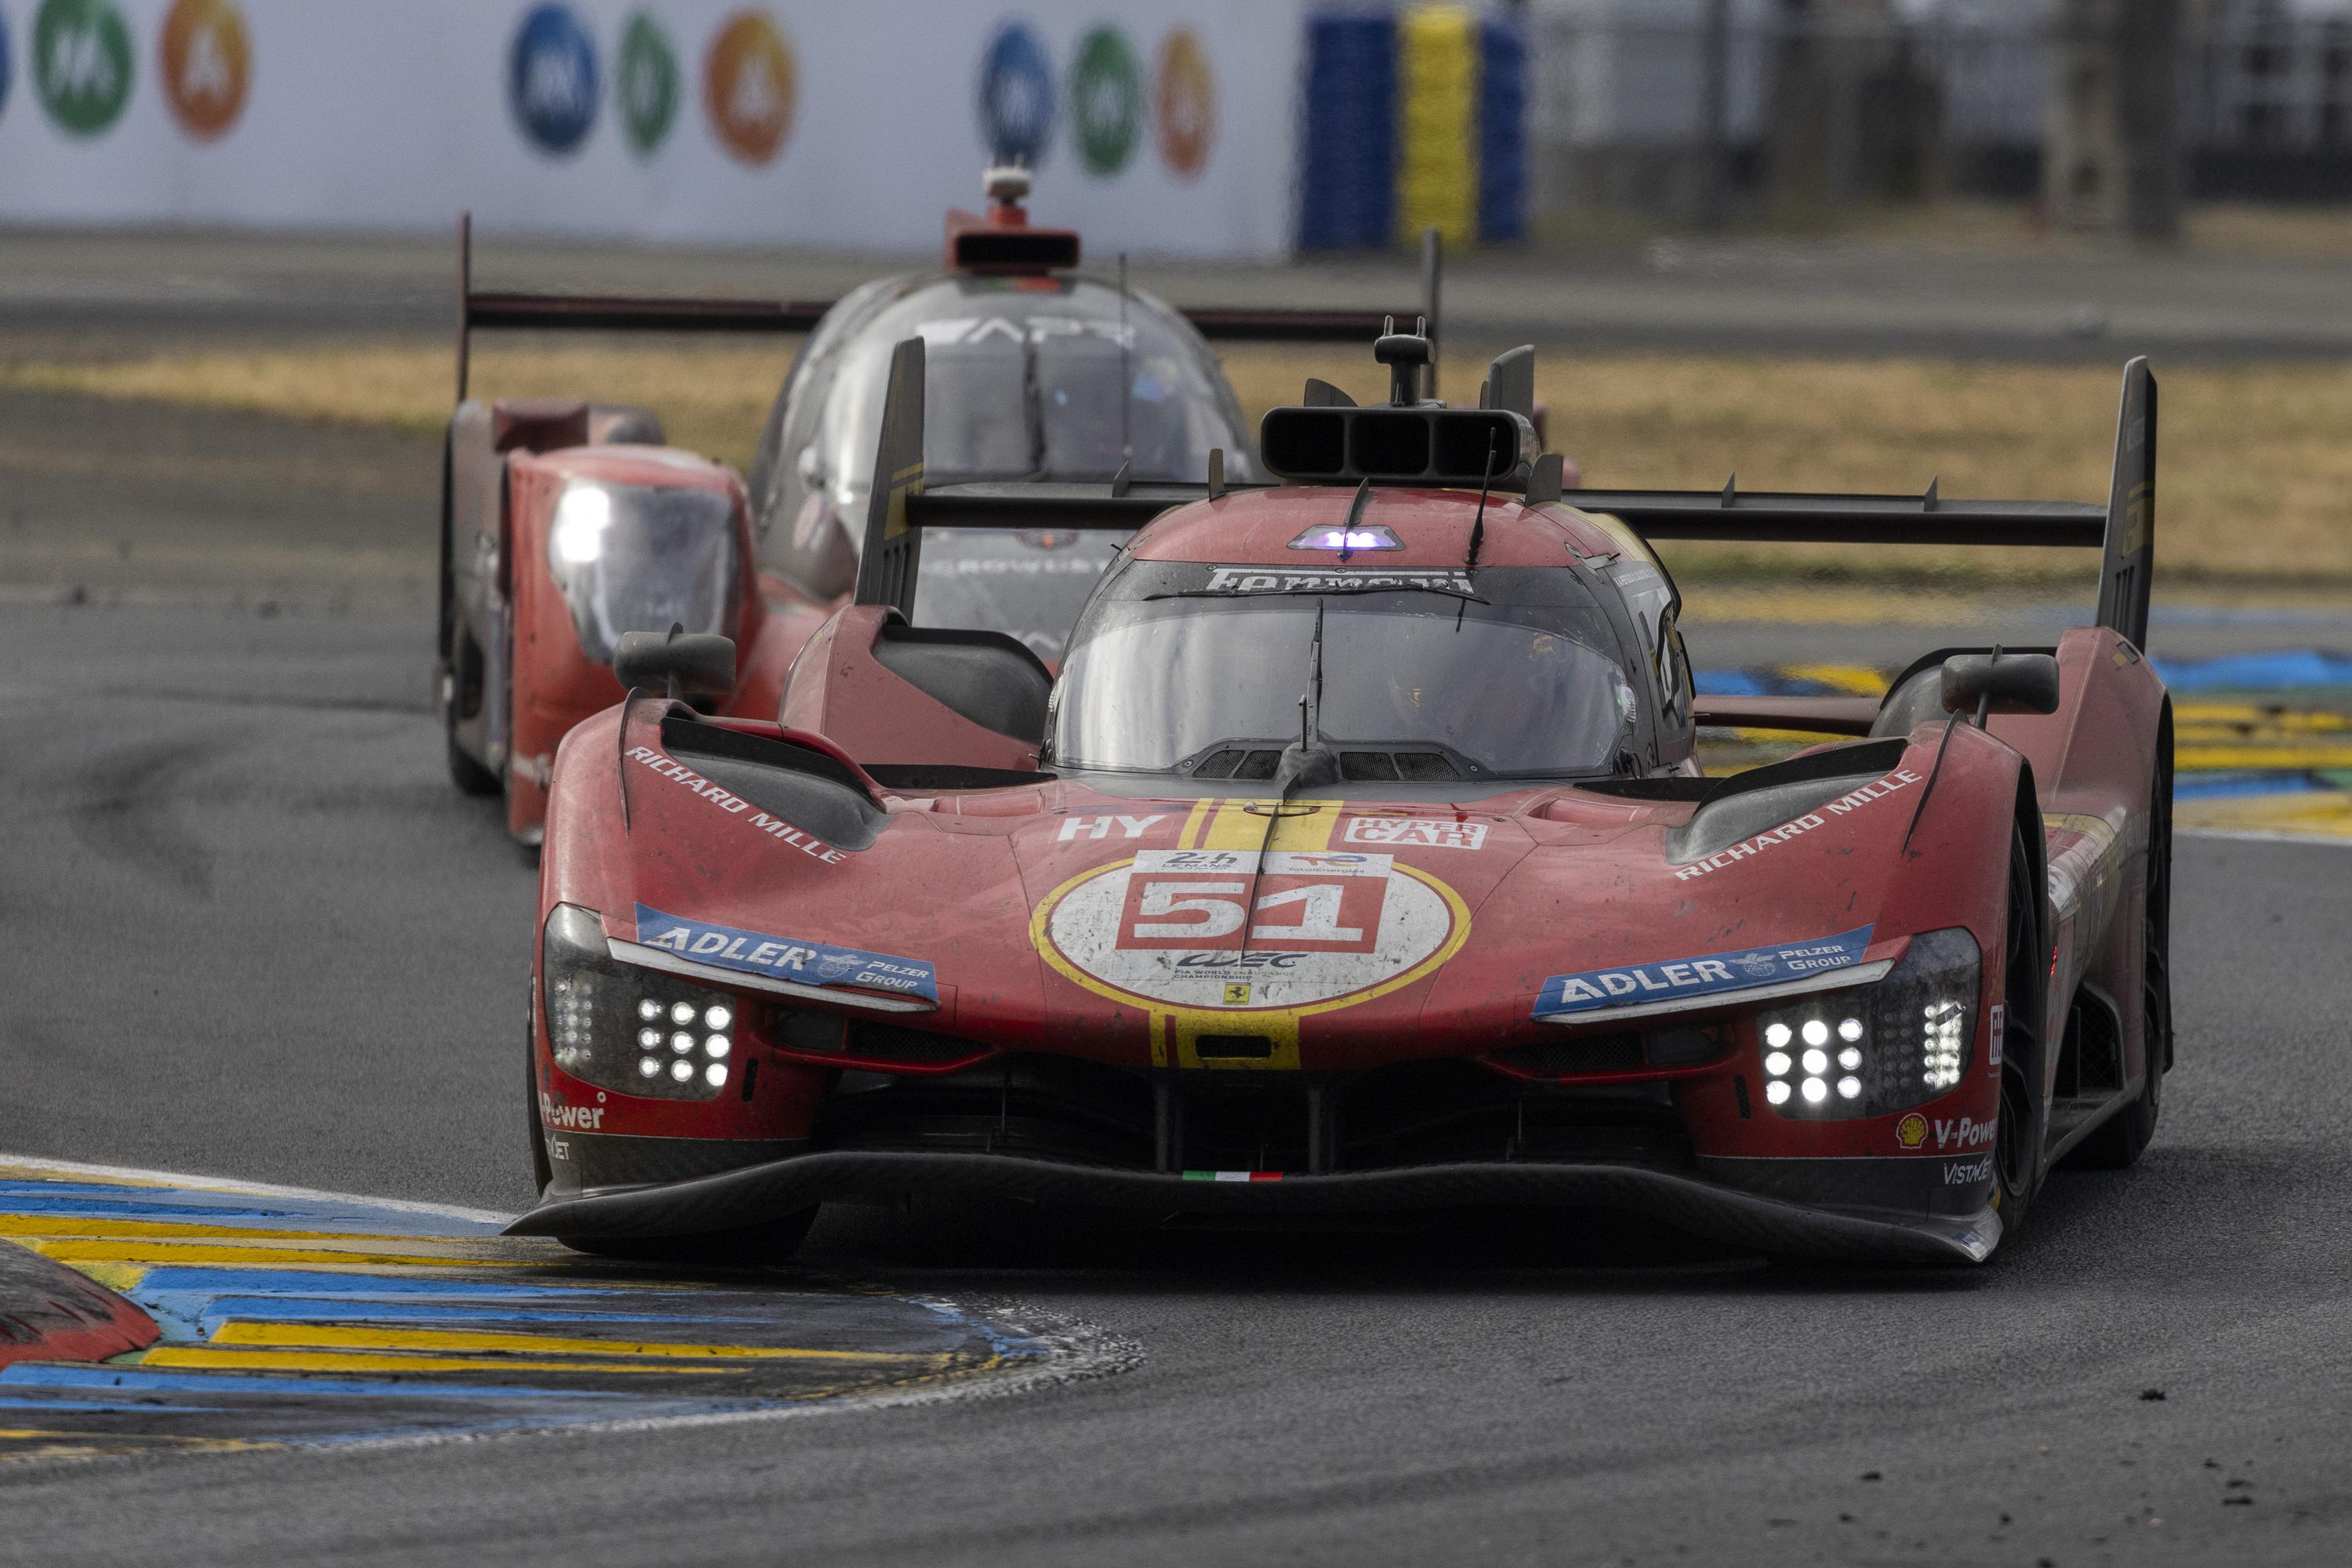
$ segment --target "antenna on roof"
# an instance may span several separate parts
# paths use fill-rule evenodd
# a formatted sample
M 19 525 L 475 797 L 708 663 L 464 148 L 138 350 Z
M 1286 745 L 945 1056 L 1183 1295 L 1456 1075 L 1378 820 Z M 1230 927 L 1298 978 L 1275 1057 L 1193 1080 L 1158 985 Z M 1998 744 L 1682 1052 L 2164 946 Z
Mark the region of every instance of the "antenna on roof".
M 1129 312 L 1128 254 L 1123 249 L 1118 256 L 1118 284 L 1119 299 L 1119 342 L 1121 379 L 1120 420 L 1122 474 L 1131 466 L 1133 453 L 1130 418 L 1133 392 L 1132 353 Z
M 1421 266 L 1424 311 L 1423 334 L 1428 338 L 1432 352 L 1426 395 L 1433 400 L 1439 395 L 1437 356 L 1441 337 L 1442 239 L 1438 228 L 1433 225 L 1424 228 L 1422 238 Z
M 1483 541 L 1483 515 L 1487 501 L 1496 455 L 1495 435 L 1490 430 L 1480 492 L 1465 564 L 1465 571 L 1475 567 Z

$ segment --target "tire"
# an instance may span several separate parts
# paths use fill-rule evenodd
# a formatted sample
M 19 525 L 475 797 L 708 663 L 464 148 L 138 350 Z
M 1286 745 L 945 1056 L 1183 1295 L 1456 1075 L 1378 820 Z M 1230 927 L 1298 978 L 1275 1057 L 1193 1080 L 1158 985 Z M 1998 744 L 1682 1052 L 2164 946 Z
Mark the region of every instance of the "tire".
M 2026 817 L 2022 814 L 2012 825 L 2007 904 L 2004 973 L 2005 1028 L 1996 1144 L 1996 1204 L 2007 1235 L 2021 1230 L 2043 1173 L 2044 1114 L 2040 1093 L 2045 1028 L 2046 896 L 2033 847 L 2026 838 Z
M 2162 1079 L 2173 1056 L 2173 1027 L 2168 957 L 2171 841 L 2171 798 L 2170 728 L 2168 715 L 2150 794 L 2150 837 L 2143 908 L 2142 1024 L 2145 1069 L 2143 1086 L 2133 1100 L 2093 1131 L 2071 1155 L 2068 1163 L 2084 1169 L 2123 1170 L 2133 1167 L 2152 1139 L 2160 1112 Z
M 452 783 L 461 794 L 474 798 L 501 795 L 503 787 L 499 774 L 483 766 L 462 748 L 457 737 L 457 678 L 454 668 L 444 673 L 439 704 L 443 719 L 446 761 Z
M 797 1251 L 817 1216 L 816 1205 L 773 1219 L 720 1231 L 685 1236 L 644 1237 L 558 1237 L 560 1243 L 576 1251 L 604 1258 L 706 1268 L 760 1268 L 783 1264 Z
M 460 793 L 473 797 L 498 792 L 500 781 L 459 748 L 455 732 L 460 656 L 467 636 L 455 604 L 453 516 L 454 458 L 449 438 L 445 437 L 440 506 L 438 592 L 438 612 L 436 636 L 438 704 L 443 719 L 446 761 L 452 782 Z
M 526 1039 L 525 1043 L 526 1090 L 525 1101 L 530 1154 L 536 1197 L 543 1197 L 551 1184 L 552 1173 L 539 1110 L 538 1089 L 535 1068 L 535 1023 L 536 997 L 535 991 L 526 1009 Z

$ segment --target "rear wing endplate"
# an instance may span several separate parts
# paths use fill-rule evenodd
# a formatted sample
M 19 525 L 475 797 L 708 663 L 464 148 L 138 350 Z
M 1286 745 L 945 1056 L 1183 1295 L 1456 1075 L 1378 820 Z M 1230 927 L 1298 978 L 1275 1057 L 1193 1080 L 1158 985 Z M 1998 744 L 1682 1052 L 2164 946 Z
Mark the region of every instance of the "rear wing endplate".
M 457 243 L 458 323 L 457 352 L 457 396 L 463 403 L 468 394 L 471 335 L 477 330 L 521 329 L 620 332 L 804 333 L 812 331 L 835 301 L 829 300 L 775 300 L 478 291 L 473 288 L 469 212 L 459 216 Z M 1397 312 L 1269 307 L 1195 307 L 1180 311 L 1204 337 L 1215 341 L 1366 342 L 1378 336 Z M 1422 310 L 1433 345 L 1439 330 L 1441 258 L 1436 229 L 1423 235 L 1422 263 Z

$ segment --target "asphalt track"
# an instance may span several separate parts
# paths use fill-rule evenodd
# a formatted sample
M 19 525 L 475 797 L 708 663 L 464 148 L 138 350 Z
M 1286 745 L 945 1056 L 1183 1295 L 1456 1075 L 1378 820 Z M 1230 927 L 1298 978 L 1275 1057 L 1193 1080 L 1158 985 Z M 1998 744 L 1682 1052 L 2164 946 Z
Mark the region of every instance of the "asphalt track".
M 2150 353 L 2160 361 L 2340 357 L 2352 350 L 2342 263 L 2332 256 L 2257 258 L 2211 251 L 2027 241 L 1991 249 L 1888 239 L 1777 238 L 1670 241 L 1553 253 L 1507 247 L 1454 258 L 1447 268 L 1444 322 L 1458 342 L 1740 353 L 1942 354 L 2016 361 L 2112 363 L 2127 353 Z M 169 343 L 440 336 L 451 331 L 453 237 L 247 235 L 171 230 L 60 233 L 0 229 L 0 340 L 28 357 L 138 354 Z M 663 247 L 529 238 L 487 225 L 477 236 L 478 288 L 823 299 L 927 257 L 856 256 L 811 249 Z M 1402 254 L 1320 256 L 1295 265 L 1214 265 L 1138 259 L 1135 283 L 1182 306 L 1252 304 L 1412 310 L 1419 298 L 1415 258 Z M 1041 189 L 1035 211 L 1050 222 L 1051 192 Z
M 32 1563 L 886 1562 L 2200 1563 L 2340 1561 L 2352 1528 L 2342 1423 L 2352 1311 L 2344 969 L 2352 900 L 2341 848 L 2199 838 L 2181 845 L 2176 936 L 2182 1057 L 2154 1150 L 2132 1175 L 2061 1175 L 2023 1234 L 1988 1269 L 1919 1275 L 1785 1270 L 1591 1226 L 1471 1223 L 1413 1236 L 1162 1236 L 1027 1214 L 850 1211 L 826 1220 L 809 1261 L 835 1274 L 1079 1327 L 1125 1369 L 1006 1394 L 781 1421 L 547 1434 L 392 1447 L 156 1456 L 0 1466 L 0 1560 Z M 12 807 L 0 851 L 0 1150 L 505 1209 L 526 1197 L 516 1064 L 532 876 L 484 807 L 443 783 L 414 620 L 15 605 L 0 621 L 0 795 Z

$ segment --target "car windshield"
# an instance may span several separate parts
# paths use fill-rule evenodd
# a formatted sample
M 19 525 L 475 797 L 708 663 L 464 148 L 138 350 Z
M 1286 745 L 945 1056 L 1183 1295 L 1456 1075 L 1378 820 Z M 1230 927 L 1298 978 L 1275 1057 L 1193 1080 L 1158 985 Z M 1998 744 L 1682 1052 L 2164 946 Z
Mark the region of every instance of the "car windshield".
M 974 479 L 1106 480 L 1129 461 L 1132 479 L 1200 480 L 1213 447 L 1224 450 L 1227 479 L 1245 482 L 1255 474 L 1239 406 L 1207 346 L 1177 312 L 1149 295 L 1078 279 L 958 278 L 871 284 L 837 305 L 814 336 L 773 410 L 751 478 L 763 564 L 818 599 L 847 593 L 856 574 L 891 352 L 910 335 L 926 340 L 926 464 L 930 483 Z M 1049 615 L 1019 622 L 1029 630 L 1050 626 L 1057 645 L 1083 601 L 1082 588 Z M 926 549 L 925 579 L 955 552 Z M 990 622 L 936 619 L 935 624 L 992 626 Z
M 1049 665 L 1060 659 L 1072 626 L 1096 582 L 1115 557 L 1122 535 L 1117 533 L 956 529 L 927 532 L 922 544 L 914 620 L 920 626 L 1001 630 L 1019 638 Z
M 1129 459 L 1137 479 L 1199 479 L 1212 447 L 1224 447 L 1238 477 L 1246 448 L 1221 378 L 1197 341 L 1153 300 L 1131 296 L 1123 317 L 1117 290 L 1075 281 L 1056 290 L 1031 293 L 919 294 L 879 314 L 844 356 L 822 442 L 824 469 L 841 489 L 861 491 L 869 479 L 890 353 L 904 337 L 920 335 L 927 345 L 926 468 L 932 482 L 954 479 L 1108 479 Z
M 1280 580 L 1202 565 L 1135 562 L 1104 590 L 1074 634 L 1055 697 L 1050 754 L 1061 769 L 1176 773 L 1219 778 L 1270 778 L 1282 747 L 1301 738 L 1302 700 L 1315 668 L 1318 605 L 1321 610 L 1319 733 L 1350 780 L 1590 775 L 1612 771 L 1635 716 L 1635 692 L 1623 673 L 1612 625 L 1564 571 L 1508 568 L 1477 574 L 1475 595 L 1436 584 L 1401 588 L 1348 584 L 1349 573 L 1318 574 L 1319 590 L 1232 591 L 1232 584 Z M 1461 574 L 1421 574 L 1466 584 Z

